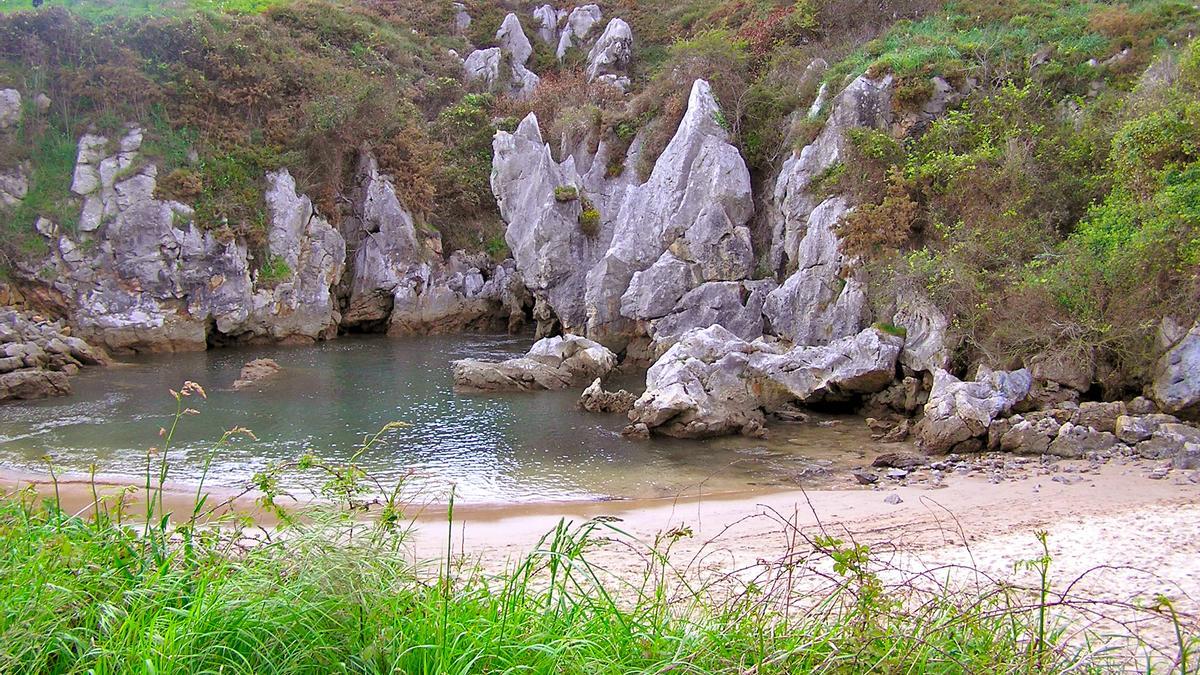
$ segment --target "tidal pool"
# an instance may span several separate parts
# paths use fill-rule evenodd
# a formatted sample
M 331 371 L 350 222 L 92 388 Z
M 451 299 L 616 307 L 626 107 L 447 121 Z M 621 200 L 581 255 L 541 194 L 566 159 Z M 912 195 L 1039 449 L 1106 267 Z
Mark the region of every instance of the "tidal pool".
M 452 485 L 457 501 L 478 504 L 709 494 L 846 481 L 841 469 L 868 460 L 875 447 L 861 421 L 846 417 L 831 424 L 773 425 L 769 440 L 730 438 L 701 441 L 658 438 L 642 442 L 621 437 L 624 417 L 589 414 L 576 409 L 577 391 L 475 395 L 456 394 L 452 389 L 450 361 L 461 358 L 506 358 L 525 352 L 533 340 L 528 336 L 460 335 L 403 339 L 369 336 L 344 338 L 314 346 L 227 349 L 200 353 L 137 357 L 107 368 L 87 369 L 72 380 L 74 394 L 67 398 L 0 405 L 0 466 L 13 471 L 46 473 L 48 457 L 59 473 L 85 473 L 93 463 L 102 475 L 145 476 L 146 448 L 162 445 L 158 429 L 169 426 L 176 406 L 168 391 L 191 379 L 205 387 L 208 399 L 185 399 L 201 415 L 184 417 L 169 454 L 171 482 L 196 483 L 210 454 L 214 454 L 206 484 L 236 490 L 273 462 L 285 462 L 309 453 L 329 462 L 345 462 L 359 451 L 365 439 L 393 420 L 409 426 L 389 432 L 355 461 L 386 485 L 404 479 L 410 491 L 444 499 Z M 237 393 L 230 388 L 244 362 L 263 357 L 278 360 L 284 372 L 261 386 Z M 223 431 L 236 426 L 251 428 L 258 441 L 243 439 L 212 452 Z M 284 477 L 293 488 L 313 484 L 312 475 L 298 473 Z M 640 378 L 627 376 L 610 383 L 637 390 Z

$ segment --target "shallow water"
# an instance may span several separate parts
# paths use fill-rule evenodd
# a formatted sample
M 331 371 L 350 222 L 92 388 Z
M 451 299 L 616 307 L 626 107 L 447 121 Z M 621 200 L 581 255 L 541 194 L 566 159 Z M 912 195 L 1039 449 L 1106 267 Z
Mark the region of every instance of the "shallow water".
M 502 503 L 665 496 L 845 482 L 841 468 L 860 464 L 874 449 L 863 423 L 849 417 L 834 426 L 773 425 L 770 440 L 735 438 L 695 441 L 659 438 L 640 442 L 621 437 L 624 417 L 588 414 L 576 409 L 577 391 L 462 396 L 452 391 L 450 360 L 461 358 L 506 358 L 527 351 L 530 337 L 467 335 L 417 338 L 353 337 L 306 347 L 247 348 L 138 358 L 107 368 L 88 369 L 72 380 L 75 393 L 68 398 L 0 405 L 0 467 L 45 473 L 47 455 L 61 472 L 86 472 L 93 462 L 103 474 L 145 476 L 146 448 L 162 444 L 158 429 L 169 426 L 176 406 L 168 391 L 191 379 L 205 387 L 209 399 L 185 399 L 202 414 L 183 418 L 170 454 L 170 480 L 194 484 L 222 431 L 238 425 L 251 429 L 259 441 L 242 440 L 216 451 L 207 481 L 210 485 L 237 489 L 270 463 L 292 460 L 308 452 L 331 462 L 346 461 L 360 449 L 365 438 L 394 420 L 410 426 L 390 432 L 356 460 L 361 467 L 387 485 L 404 479 L 412 490 L 443 498 L 452 486 L 460 503 Z M 283 374 L 255 389 L 235 393 L 230 388 L 244 362 L 266 356 L 282 364 Z M 314 484 L 314 477 L 296 473 L 286 478 L 292 488 Z M 636 389 L 638 378 L 623 378 L 614 384 Z

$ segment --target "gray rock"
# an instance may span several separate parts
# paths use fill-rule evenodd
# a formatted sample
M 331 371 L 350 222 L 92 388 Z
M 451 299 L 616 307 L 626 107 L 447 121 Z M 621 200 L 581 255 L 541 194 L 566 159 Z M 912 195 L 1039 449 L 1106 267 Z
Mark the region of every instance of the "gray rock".
M 24 199 L 28 191 L 28 180 L 24 167 L 18 166 L 7 170 L 0 170 L 0 206 L 7 207 L 14 206 Z
M 627 89 L 629 85 L 628 71 L 632 61 L 633 35 L 632 30 L 626 22 L 619 18 L 614 18 L 608 25 L 589 53 L 586 72 L 589 81 L 605 81 L 623 90 Z
M 914 372 L 933 372 L 938 369 L 944 369 L 949 366 L 951 355 L 947 342 L 948 319 L 927 297 L 909 288 L 897 297 L 897 309 L 892 322 L 906 331 L 905 344 L 899 362 Z
M 1052 417 L 1044 417 L 1034 420 L 1027 420 L 1018 415 L 1009 420 L 1010 424 L 1000 437 L 998 444 L 998 449 L 1003 451 L 1030 454 L 1045 454 L 1058 436 L 1063 425 L 1059 423 Z
M 452 3 L 455 11 L 454 20 L 454 26 L 455 30 L 459 35 L 464 33 L 471 27 L 472 19 L 469 13 L 467 13 L 465 4 L 458 2 Z
M 560 336 L 538 340 L 524 357 L 496 363 L 468 359 L 453 362 L 454 382 L 457 388 L 472 391 L 564 389 L 605 377 L 618 364 L 615 354 L 596 342 L 577 336 Z
M 807 215 L 807 228 L 794 253 L 798 268 L 781 286 L 769 295 L 764 306 L 764 313 L 769 319 L 774 334 L 798 344 L 819 345 L 856 333 L 862 329 L 867 320 L 867 302 L 865 281 L 861 272 L 853 270 L 838 248 L 840 244 L 834 228 L 849 209 L 844 198 L 834 197 L 823 202 Z
M 924 409 L 924 417 L 917 427 L 918 441 L 927 452 L 947 452 L 962 444 L 985 436 L 993 420 L 1006 414 L 1027 397 L 1032 385 L 1032 377 L 1028 370 L 1022 369 L 1014 372 L 992 371 L 981 367 L 974 381 L 962 381 L 942 369 L 934 371 L 934 381 L 929 400 Z
M 578 403 L 579 407 L 587 412 L 611 414 L 627 414 L 632 408 L 637 398 L 635 395 L 623 389 L 612 392 L 604 390 L 601 385 L 601 381 L 598 377 L 582 394 Z
M 20 92 L 15 89 L 8 88 L 0 90 L 0 131 L 5 130 L 17 125 L 21 118 L 21 97 Z
M 1126 406 L 1123 402 L 1118 401 L 1114 402 L 1082 402 L 1074 413 L 1070 421 L 1074 424 L 1092 428 L 1098 431 L 1113 433 L 1116 431 L 1116 422 L 1118 418 L 1126 414 Z
M 1200 415 L 1200 322 L 1196 322 L 1181 339 L 1177 340 L 1158 362 L 1155 379 L 1152 386 L 1152 396 L 1164 412 L 1191 418 Z
M 759 431 L 764 418 L 763 411 L 781 410 L 795 403 L 877 391 L 890 383 L 902 342 L 897 338 L 872 329 L 825 347 L 799 347 L 783 352 L 761 341 L 748 343 L 718 324 L 707 328 L 690 330 L 651 367 L 647 374 L 647 389 L 630 414 L 631 420 L 668 435 L 683 437 L 702 437 Z
M 566 11 L 559 12 L 550 4 L 546 4 L 534 10 L 533 17 L 538 26 L 537 33 L 539 39 L 546 44 L 556 46 L 560 37 L 559 26 L 560 21 L 566 17 Z
M 532 45 L 523 30 L 518 17 L 514 13 L 509 13 L 505 17 L 495 36 L 500 50 L 511 56 L 513 66 L 519 65 L 524 66 L 528 61 L 533 51 Z
M 813 181 L 824 172 L 840 162 L 847 142 L 847 130 L 860 127 L 885 128 L 891 124 L 891 96 L 893 80 L 890 76 L 875 80 L 862 76 L 853 81 L 833 102 L 830 116 L 817 138 L 798 153 L 785 160 L 768 205 L 767 218 L 772 230 L 772 245 L 767 257 L 770 266 L 778 271 L 786 262 L 791 269 L 803 269 L 801 243 L 809 228 L 809 216 L 819 204 L 819 197 L 813 190 Z
M 753 256 L 747 223 L 753 211 L 749 172 L 737 149 L 729 143 L 728 134 L 718 123 L 719 109 L 707 82 L 698 79 L 692 88 L 688 108 L 678 130 L 645 183 L 626 191 L 615 220 L 612 241 L 602 258 L 588 273 L 585 285 L 589 336 L 618 343 L 632 332 L 631 320 L 621 314 L 621 302 L 636 272 L 648 269 L 669 250 L 676 259 L 697 265 L 704 281 L 725 281 L 746 279 L 752 270 Z
M 777 286 L 770 280 L 737 282 L 708 282 L 690 290 L 679 300 L 668 314 L 651 322 L 649 333 L 657 351 L 661 352 L 668 348 L 687 331 L 697 327 L 720 325 L 741 339 L 751 340 L 762 335 L 764 331 L 762 310 L 766 297 Z
M 560 36 L 556 52 L 557 60 L 562 61 L 570 48 L 584 46 L 593 29 L 602 19 L 602 12 L 599 6 L 595 4 L 588 4 L 573 9 L 568 16 Z
M 1093 453 L 1100 453 L 1111 452 L 1119 447 L 1119 442 L 1114 434 L 1107 432 L 1100 432 L 1085 426 L 1076 425 L 1068 422 L 1061 427 L 1057 435 L 1047 448 L 1046 454 L 1067 458 L 1081 458 Z
M 888 495 L 884 500 L 887 504 L 892 505 L 898 505 L 903 502 L 902 498 L 897 494 L 893 493 Z
M 876 468 L 891 468 L 896 469 L 911 470 L 925 466 L 929 461 L 928 457 L 920 454 L 901 452 L 892 452 L 879 455 L 872 463 L 872 466 Z

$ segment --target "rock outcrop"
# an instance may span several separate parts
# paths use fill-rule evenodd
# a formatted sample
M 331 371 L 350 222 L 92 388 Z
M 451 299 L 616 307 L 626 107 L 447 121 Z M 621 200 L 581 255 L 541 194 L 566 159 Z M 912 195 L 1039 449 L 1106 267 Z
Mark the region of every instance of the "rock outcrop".
M 823 347 L 801 346 L 786 350 L 759 340 L 748 343 L 717 324 L 707 328 L 692 330 L 662 356 L 647 373 L 647 392 L 639 398 L 630 414 L 631 421 L 656 432 L 679 437 L 706 437 L 732 433 L 757 434 L 762 430 L 764 414 L 800 403 L 835 400 L 881 391 L 892 381 L 903 340 L 873 328 Z
M 765 259 L 771 269 L 791 273 L 768 300 L 765 311 L 776 334 L 794 342 L 805 344 L 821 344 L 859 332 L 867 319 L 865 283 L 861 270 L 840 251 L 840 243 L 834 228 L 852 206 L 841 196 L 820 201 L 813 181 L 838 163 L 845 150 L 848 130 L 862 127 L 883 128 L 890 125 L 892 77 L 875 80 L 863 76 L 852 82 L 835 100 L 828 121 L 813 142 L 785 161 L 769 204 L 768 218 L 772 228 L 772 246 Z
M 489 91 L 500 91 L 521 98 L 531 96 L 541 79 L 525 67 L 534 50 L 524 31 L 517 16 L 509 12 L 495 36 L 499 46 L 475 51 L 468 55 L 464 61 L 464 74 L 468 83 L 478 83 Z
M 568 50 L 574 47 L 581 48 L 585 46 L 594 28 L 601 20 L 603 15 L 599 6 L 595 4 L 587 4 L 573 9 L 567 17 L 566 22 L 561 31 L 556 52 L 557 59 L 561 61 L 566 57 Z
M 525 356 L 500 362 L 491 362 L 469 359 L 452 362 L 455 388 L 467 391 L 507 391 L 555 390 L 581 386 L 598 378 L 603 378 L 617 366 L 617 356 L 598 343 L 576 336 L 559 336 L 538 340 Z
M 627 190 L 615 219 L 612 241 L 602 258 L 587 274 L 586 293 L 588 336 L 619 346 L 634 333 L 635 322 L 659 317 L 636 313 L 630 316 L 622 314 L 623 296 L 652 279 L 669 279 L 672 290 L 682 295 L 705 281 L 740 281 L 751 276 L 754 259 L 747 222 L 753 211 L 749 172 L 737 149 L 729 143 L 728 134 L 720 125 L 720 111 L 708 83 L 697 79 L 690 93 L 688 109 L 677 131 L 645 183 Z
M 1029 395 L 1032 384 L 1032 376 L 1025 368 L 1014 372 L 994 371 L 981 367 L 974 381 L 961 381 L 945 370 L 936 370 L 929 400 L 924 409 L 924 417 L 917 426 L 917 434 L 920 445 L 928 452 L 940 452 L 978 450 L 983 448 L 982 438 L 986 437 L 990 426 L 995 419 L 1006 415 Z
M 625 91 L 630 86 L 629 71 L 633 55 L 633 33 L 628 23 L 618 17 L 610 21 L 605 30 L 589 52 L 586 72 L 589 82 L 602 82 Z
M 15 399 L 33 399 L 66 395 L 71 392 L 68 376 L 77 373 L 82 367 L 107 364 L 108 356 L 72 334 L 63 321 L 51 321 L 13 309 L 0 309 L 0 401 Z
M 1165 412 L 1192 418 L 1200 418 L 1200 321 L 1197 321 L 1185 335 L 1166 351 L 1157 364 L 1156 375 L 1152 387 L 1153 398 Z
M 83 200 L 77 235 L 62 234 L 54 223 L 41 223 L 39 229 L 50 242 L 51 254 L 40 266 L 22 270 L 31 280 L 43 279 L 64 300 L 64 309 L 81 336 L 116 352 L 204 350 L 210 341 L 310 341 L 331 336 L 339 319 L 330 287 L 342 275 L 346 247 L 340 235 L 314 211 L 310 199 L 296 192 L 294 180 L 285 170 L 267 175 L 267 258 L 253 266 L 245 244 L 234 238 L 198 228 L 189 205 L 156 197 L 157 168 L 139 158 L 142 130 L 132 127 L 117 141 L 90 134 L 81 137 L 71 190 Z M 271 268 L 269 279 L 254 268 Z
M 537 25 L 537 36 L 545 44 L 556 47 L 560 36 L 559 25 L 562 20 L 566 18 L 568 12 L 556 10 L 551 4 L 545 4 L 535 9 L 533 13 L 534 20 Z
M 10 88 L 0 89 L 0 131 L 6 130 L 17 125 L 21 118 L 22 110 L 22 97 L 18 90 Z

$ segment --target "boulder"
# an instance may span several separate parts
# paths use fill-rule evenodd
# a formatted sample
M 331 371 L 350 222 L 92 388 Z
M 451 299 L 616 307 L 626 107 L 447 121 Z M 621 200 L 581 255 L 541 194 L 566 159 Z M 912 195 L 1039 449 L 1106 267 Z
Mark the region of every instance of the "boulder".
M 737 281 L 750 277 L 754 259 L 747 222 L 754 211 L 749 172 L 737 149 L 729 143 L 728 133 L 719 125 L 719 109 L 708 83 L 697 79 L 690 93 L 688 108 L 677 131 L 644 184 L 627 189 L 616 216 L 610 245 L 586 277 L 586 307 L 588 334 L 595 339 L 619 345 L 633 333 L 633 322 L 621 313 L 622 298 L 629 289 L 635 273 L 647 270 L 657 263 L 675 265 L 675 260 L 695 266 L 702 281 Z
M 537 25 L 537 36 L 544 43 L 551 46 L 556 46 L 560 37 L 559 24 L 566 16 L 566 12 L 557 10 L 549 3 L 535 9 L 533 13 L 534 20 Z
M 639 398 L 630 414 L 630 419 L 662 434 L 683 437 L 705 437 L 733 433 L 759 433 L 764 419 L 763 411 L 771 412 L 802 403 L 870 393 L 883 389 L 892 379 L 902 340 L 873 328 L 824 347 L 797 347 L 786 351 L 762 341 L 747 342 L 720 325 L 688 331 L 647 372 L 647 392 Z
M 0 132 L 15 126 L 20 122 L 22 111 L 22 100 L 19 90 L 9 88 L 5 89 L 0 89 Z
M 69 395 L 71 390 L 67 374 L 63 372 L 37 369 L 24 369 L 0 374 L 0 401 L 13 400 L 30 400 Z
M 1062 425 L 1058 433 L 1046 450 L 1046 454 L 1067 458 L 1082 458 L 1094 453 L 1107 453 L 1122 447 L 1115 435 L 1108 432 L 1102 432 L 1085 426 L 1068 423 Z
M 948 319 L 928 298 L 912 289 L 908 289 L 899 294 L 897 301 L 897 308 L 892 322 L 905 330 L 905 343 L 900 358 L 901 364 L 914 372 L 931 372 L 949 367 L 951 355 L 947 342 Z
M 597 378 L 583 393 L 578 402 L 578 406 L 587 412 L 596 413 L 627 414 L 632 408 L 637 398 L 635 395 L 623 389 L 612 392 L 604 390 L 601 384 L 601 379 Z
M 629 24 L 619 18 L 614 18 L 608 25 L 589 53 L 586 72 L 589 82 L 599 81 L 607 83 L 624 91 L 629 87 L 630 82 L 628 74 L 632 59 L 633 34 Z
M 1015 416 L 1006 420 L 1005 430 L 999 437 L 996 449 L 1008 452 L 1031 454 L 1046 454 L 1053 441 L 1057 438 L 1063 425 L 1059 423 L 1053 418 L 1048 416 L 1035 419 L 1026 419 L 1021 416 Z M 1001 426 L 998 420 L 992 427 Z
M 924 406 L 924 417 L 917 427 L 918 442 L 928 452 L 948 452 L 961 445 L 986 436 L 989 427 L 996 418 L 1007 414 L 1027 397 L 1032 385 L 1032 377 L 1027 369 L 1010 372 L 994 371 L 981 367 L 974 381 L 962 381 L 943 369 L 934 370 L 934 380 L 928 403 Z
M 1200 418 L 1200 320 L 1193 325 L 1191 329 L 1171 346 L 1161 358 L 1157 365 L 1155 378 L 1151 388 L 1152 396 L 1164 412 L 1188 418 Z
M 265 380 L 273 377 L 282 371 L 282 367 L 272 359 L 264 358 L 251 361 L 243 366 L 238 377 L 232 385 L 233 389 L 239 391 L 253 387 L 260 384 Z
M 1070 421 L 1074 424 L 1092 428 L 1098 431 L 1112 433 L 1116 432 L 1116 423 L 1118 418 L 1126 414 L 1126 404 L 1116 400 L 1115 402 L 1086 402 L 1080 403 L 1078 408 L 1074 413 Z
M 1179 422 L 1178 418 L 1164 414 L 1146 414 L 1144 415 L 1119 415 L 1114 422 L 1114 431 L 1117 437 L 1123 442 L 1133 445 L 1150 438 L 1165 424 L 1174 424 Z
M 469 359 L 453 362 L 454 383 L 457 388 L 470 391 L 491 391 L 554 390 L 579 386 L 605 376 L 616 367 L 617 361 L 615 354 L 596 342 L 578 336 L 559 336 L 538 340 L 525 356 L 496 363 Z
M 498 46 L 501 51 L 510 55 L 513 67 L 526 65 L 533 52 L 532 46 L 522 27 L 516 14 L 508 13 L 505 17 L 495 36 Z
M 1200 455 L 1200 429 L 1189 425 L 1178 423 L 1166 423 L 1159 426 L 1150 437 L 1136 444 L 1136 451 L 1142 458 L 1154 460 L 1168 459 L 1177 460 L 1190 466 L 1176 468 L 1194 468 L 1195 461 Z

